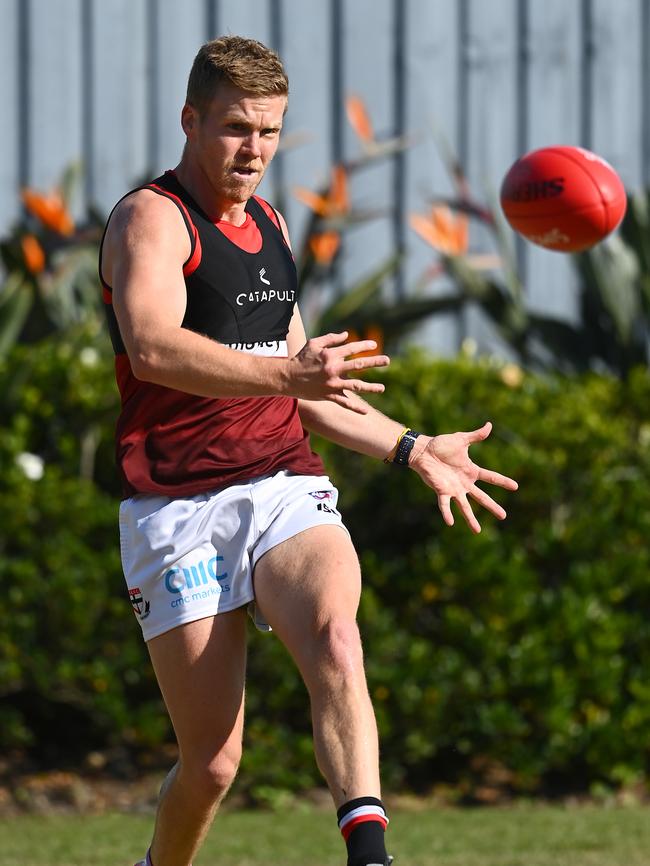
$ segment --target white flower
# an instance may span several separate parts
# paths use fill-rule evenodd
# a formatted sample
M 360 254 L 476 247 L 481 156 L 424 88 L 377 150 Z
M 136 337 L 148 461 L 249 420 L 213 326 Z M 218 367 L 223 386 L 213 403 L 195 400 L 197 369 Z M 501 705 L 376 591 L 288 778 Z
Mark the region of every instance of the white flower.
M 520 386 L 524 378 L 524 374 L 521 368 L 517 365 L 513 363 L 507 363 L 501 368 L 500 375 L 502 380 L 508 387 L 515 388 Z
M 43 476 L 44 472 L 44 460 L 38 455 L 28 452 L 24 452 L 16 456 L 16 462 L 22 470 L 27 478 L 34 481 L 40 480 Z
M 99 353 L 94 347 L 86 346 L 80 352 L 79 358 L 82 365 L 88 367 L 95 366 L 99 360 Z
M 477 353 L 478 349 L 478 344 L 473 338 L 467 337 L 463 339 L 461 346 L 461 351 L 463 355 L 470 358 L 475 357 Z

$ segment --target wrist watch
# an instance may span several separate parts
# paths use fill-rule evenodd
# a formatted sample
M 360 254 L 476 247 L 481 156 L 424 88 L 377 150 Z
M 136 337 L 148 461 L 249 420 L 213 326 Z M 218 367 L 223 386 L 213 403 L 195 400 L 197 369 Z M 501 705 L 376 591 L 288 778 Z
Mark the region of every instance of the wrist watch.
M 392 462 L 397 465 L 402 466 L 408 466 L 409 458 L 411 451 L 416 440 L 420 434 L 410 429 L 404 433 L 400 440 L 394 457 Z

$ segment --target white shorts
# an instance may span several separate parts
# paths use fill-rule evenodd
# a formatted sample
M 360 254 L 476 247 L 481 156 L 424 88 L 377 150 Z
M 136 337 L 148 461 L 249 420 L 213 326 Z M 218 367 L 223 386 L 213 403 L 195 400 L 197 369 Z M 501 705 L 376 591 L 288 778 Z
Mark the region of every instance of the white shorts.
M 345 527 L 337 508 L 338 492 L 327 476 L 301 476 L 282 471 L 277 474 L 230 486 L 219 491 L 186 498 L 140 495 L 122 501 L 119 513 L 121 557 L 131 602 L 146 641 L 180 625 L 247 605 L 256 625 L 263 631 L 271 630 L 254 609 L 253 571 L 259 558 L 276 545 L 313 526 L 327 524 Z

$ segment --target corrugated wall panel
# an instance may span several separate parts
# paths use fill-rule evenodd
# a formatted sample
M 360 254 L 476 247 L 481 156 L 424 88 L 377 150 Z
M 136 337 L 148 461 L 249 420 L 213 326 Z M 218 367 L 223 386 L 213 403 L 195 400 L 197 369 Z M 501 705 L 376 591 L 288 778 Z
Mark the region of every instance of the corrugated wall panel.
M 273 4 L 271 0 L 220 0 L 218 7 L 218 19 L 219 33 L 238 35 L 259 40 L 272 47 L 272 31 L 271 16 Z M 274 177 L 272 169 L 265 178 L 259 189 L 259 194 L 273 200 Z
M 91 3 L 90 34 L 92 72 L 89 127 L 90 131 L 89 173 L 92 202 L 106 214 L 120 196 L 149 172 L 149 114 L 150 50 L 147 21 L 148 6 L 145 2 L 134 3 L 129 0 L 87 0 Z
M 271 44 L 271 0 L 220 0 L 218 7 L 218 26 L 221 34 L 233 34 L 260 40 L 266 44 Z
M 430 211 L 432 197 L 454 195 L 454 187 L 446 163 L 446 151 L 452 159 L 460 156 L 459 132 L 462 109 L 459 97 L 460 53 L 458 4 L 451 4 L 445 0 L 413 0 L 408 4 L 406 68 L 407 129 L 413 134 L 414 142 L 407 152 L 405 177 L 406 197 L 406 220 L 412 213 L 425 214 Z M 409 228 L 406 237 L 408 258 L 405 269 L 405 284 L 411 292 L 418 286 L 437 260 L 436 252 Z M 456 316 L 449 314 L 431 319 L 416 332 L 417 339 L 426 342 L 434 351 L 444 353 L 457 351 L 460 339 Z M 428 280 L 423 288 L 427 294 L 447 294 L 455 292 L 450 280 L 438 278 L 434 281 Z
M 338 288 L 376 267 L 398 243 L 408 254 L 394 292 L 409 291 L 436 256 L 407 226 L 408 214 L 427 210 L 430 196 L 452 191 L 435 142 L 435 126 L 464 164 L 476 195 L 496 196 L 503 172 L 520 152 L 546 143 L 583 143 L 612 161 L 631 188 L 650 182 L 650 0 L 543 0 L 354 0 L 188 0 L 182 4 L 172 0 L 0 0 L 0 107 L 7 122 L 0 144 L 0 231 L 5 231 L 19 210 L 18 190 L 24 182 L 48 189 L 72 160 L 84 159 L 86 199 L 105 212 L 138 179 L 176 163 L 183 143 L 179 118 L 190 63 L 202 40 L 227 32 L 252 36 L 279 48 L 291 77 L 291 104 L 285 127 L 287 134 L 305 132 L 312 140 L 280 155 L 261 192 L 286 209 L 295 243 L 301 243 L 309 211 L 290 196 L 295 184 L 314 188 L 325 180 L 334 161 L 357 155 L 361 149 L 345 119 L 344 96 L 355 92 L 365 100 L 379 136 L 408 129 L 420 137 L 409 152 L 356 175 L 351 186 L 356 206 L 395 208 L 377 222 L 349 233 Z M 568 259 L 517 242 L 531 307 L 570 317 L 575 309 L 575 279 Z M 492 339 L 480 315 L 466 319 L 440 318 L 419 333 L 435 348 L 453 352 L 465 332 Z M 490 236 L 474 224 L 471 243 L 474 250 L 492 249 Z M 441 281 L 428 286 L 430 293 L 447 290 Z
M 175 0 L 155 0 L 153 20 L 149 24 L 152 35 L 152 78 L 150 116 L 150 164 L 155 173 L 175 166 L 179 160 L 184 142 L 184 137 L 180 124 L 180 116 L 185 98 L 188 72 L 198 49 L 206 37 L 205 0 L 185 0 L 181 5 Z
M 3 133 L 0 137 L 0 230 L 9 227 L 20 211 L 17 190 L 22 180 L 20 155 L 22 123 L 21 124 L 22 111 L 20 102 L 19 79 L 23 62 L 20 51 L 19 0 L 0 0 L 0 19 L 3 23 L 0 32 L 0 114 L 4 118 Z
M 641 46 L 641 67 L 639 71 L 641 80 L 640 97 L 640 103 L 637 107 L 642 120 L 641 127 L 642 174 L 641 183 L 645 186 L 650 186 L 650 40 L 650 3 L 646 0 L 639 0 L 640 6 L 639 20 L 636 34 Z
M 283 35 L 282 53 L 290 83 L 289 109 L 285 118 L 284 134 L 289 144 L 293 138 L 295 145 L 282 155 L 285 191 L 278 206 L 282 207 L 291 233 L 294 250 L 303 243 L 309 212 L 306 207 L 294 198 L 292 191 L 297 185 L 315 190 L 327 182 L 333 158 L 331 113 L 329 97 L 332 83 L 332 61 L 330 33 L 332 18 L 330 4 L 325 2 L 312 6 L 301 0 L 284 0 L 282 7 L 281 30 Z
M 382 138 L 392 133 L 394 126 L 393 108 L 395 75 L 393 65 L 394 39 L 393 0 L 356 0 L 355 4 L 343 3 L 343 39 L 344 97 L 354 94 L 362 98 L 367 108 L 377 135 Z M 344 265 L 341 273 L 345 284 L 351 285 L 378 267 L 392 254 L 394 247 L 392 216 L 389 212 L 352 230 L 346 235 Z M 350 186 L 352 200 L 360 210 L 389 211 L 392 198 L 394 167 L 391 160 L 380 160 L 352 175 Z M 349 159 L 360 155 L 360 144 L 349 124 L 344 122 L 343 144 L 345 157 Z
M 642 69 L 641 44 L 637 29 L 640 23 L 639 0 L 619 0 L 615 3 L 604 0 L 593 0 L 593 36 L 594 52 L 592 66 L 592 148 L 618 168 L 625 185 L 636 188 L 643 180 L 641 145 L 641 133 L 642 113 L 638 110 L 643 98 L 648 99 L 648 82 L 642 80 L 638 72 Z
M 463 44 L 467 95 L 461 131 L 461 147 L 470 184 L 476 195 L 495 203 L 499 181 L 517 154 L 517 57 L 518 37 L 516 0 L 491 0 L 490 4 L 478 0 L 467 0 L 466 33 Z M 492 329 L 482 316 L 470 308 L 464 316 L 463 330 L 477 338 L 482 345 L 499 346 Z M 470 239 L 471 247 L 478 252 L 493 252 L 495 248 L 491 232 L 474 222 Z
M 29 45 L 28 124 L 27 174 L 29 184 L 45 190 L 55 185 L 68 165 L 80 159 L 82 148 L 82 124 L 81 9 L 80 0 L 60 0 L 56 5 L 44 0 L 30 0 L 29 5 Z
M 542 4 L 527 0 L 522 21 L 524 86 L 521 91 L 519 110 L 520 135 L 519 148 L 522 152 L 554 144 L 587 144 L 582 138 L 581 119 L 582 84 L 581 64 L 584 48 L 580 3 L 567 4 L 565 0 L 547 0 Z M 556 316 L 575 316 L 577 310 L 576 277 L 569 258 L 560 254 L 551 254 L 533 245 L 521 241 L 517 244 L 530 308 Z

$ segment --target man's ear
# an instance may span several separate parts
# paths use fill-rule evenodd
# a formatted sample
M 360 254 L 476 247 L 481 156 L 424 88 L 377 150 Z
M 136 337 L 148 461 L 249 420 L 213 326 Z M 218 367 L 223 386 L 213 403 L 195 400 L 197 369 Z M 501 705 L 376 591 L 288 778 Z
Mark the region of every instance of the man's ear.
M 196 127 L 197 113 L 195 108 L 187 103 L 184 104 L 181 114 L 181 127 L 188 138 Z

